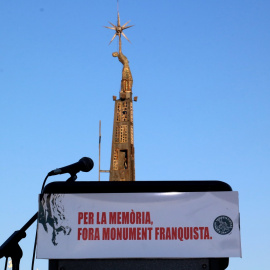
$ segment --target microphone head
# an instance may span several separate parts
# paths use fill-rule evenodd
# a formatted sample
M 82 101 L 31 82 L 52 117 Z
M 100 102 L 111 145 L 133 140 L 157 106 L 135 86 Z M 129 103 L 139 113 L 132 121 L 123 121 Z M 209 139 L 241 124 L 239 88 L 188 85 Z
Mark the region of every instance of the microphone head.
M 81 164 L 82 165 L 80 169 L 82 170 L 80 171 L 87 172 L 88 172 L 93 169 L 94 165 L 94 163 L 92 159 L 88 157 L 84 157 L 79 160 L 79 161 Z

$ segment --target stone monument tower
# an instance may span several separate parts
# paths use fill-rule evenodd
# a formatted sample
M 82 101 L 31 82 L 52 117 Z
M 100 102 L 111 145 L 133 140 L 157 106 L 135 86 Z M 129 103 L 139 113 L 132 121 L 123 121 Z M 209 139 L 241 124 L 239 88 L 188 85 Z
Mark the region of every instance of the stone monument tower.
M 129 41 L 123 31 L 124 30 L 133 26 L 126 26 L 128 22 L 121 26 L 119 13 L 118 11 L 117 21 L 117 25 L 110 23 L 113 27 L 105 27 L 116 31 L 110 43 L 111 43 L 117 35 L 119 39 L 119 51 L 112 53 L 113 57 L 117 57 L 123 66 L 122 73 L 121 87 L 119 97 L 113 96 L 113 100 L 115 101 L 114 118 L 112 144 L 110 170 L 110 181 L 135 181 L 135 155 L 134 151 L 133 118 L 133 110 L 132 89 L 133 81 L 127 57 L 122 53 L 121 36 L 122 35 Z M 137 97 L 133 100 L 136 101 Z

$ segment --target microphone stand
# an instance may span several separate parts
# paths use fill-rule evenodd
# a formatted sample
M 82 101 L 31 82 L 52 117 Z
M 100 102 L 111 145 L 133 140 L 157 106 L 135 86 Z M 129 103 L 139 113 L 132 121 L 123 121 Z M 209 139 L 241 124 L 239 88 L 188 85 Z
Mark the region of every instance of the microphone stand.
M 20 262 L 21 259 L 23 255 L 23 251 L 19 245 L 20 240 L 26 237 L 26 231 L 35 221 L 38 217 L 38 212 L 36 212 L 33 217 L 29 219 L 29 220 L 20 230 L 16 231 L 1 245 L 0 250 L 0 260 L 2 257 L 6 257 L 5 270 L 6 270 L 7 261 L 9 257 L 11 258 L 12 262 L 12 269 L 15 270 L 19 270 Z M 73 182 L 77 179 L 77 175 L 75 173 L 74 175 L 70 175 L 72 176 L 65 181 L 67 182 Z M 43 194 L 43 190 L 42 193 L 40 194 Z
M 23 254 L 22 250 L 19 245 L 19 241 L 27 236 L 25 231 L 34 223 L 38 216 L 38 211 L 20 230 L 16 231 L 1 245 L 0 250 L 0 258 L 4 257 L 5 255 L 6 259 L 7 260 L 10 256 L 11 260 L 12 258 L 13 270 L 19 270 L 20 259 L 22 258 Z

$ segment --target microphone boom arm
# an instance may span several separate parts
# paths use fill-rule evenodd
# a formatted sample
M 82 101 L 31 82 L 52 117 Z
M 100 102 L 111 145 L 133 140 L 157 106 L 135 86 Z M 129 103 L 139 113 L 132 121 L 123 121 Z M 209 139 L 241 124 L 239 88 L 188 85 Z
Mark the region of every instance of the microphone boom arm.
M 13 267 L 11 268 L 14 270 L 19 270 L 20 260 L 23 255 L 22 249 L 20 248 L 19 243 L 22 239 L 26 237 L 26 231 L 35 221 L 38 217 L 38 212 L 36 212 L 23 227 L 19 230 L 14 232 L 0 247 L 0 260 L 2 257 L 6 257 L 6 265 L 7 263 L 7 259 L 10 257 L 12 260 Z M 62 168 L 49 172 L 44 180 L 41 191 L 41 194 L 43 194 L 43 190 L 45 185 L 45 183 L 48 177 L 53 175 L 65 173 L 70 173 L 71 177 L 66 180 L 66 182 L 74 182 L 77 178 L 76 174 L 80 171 L 86 172 L 90 171 L 93 167 L 94 163 L 91 158 L 86 157 L 82 157 L 78 162 Z M 60 172 L 56 171 L 59 170 Z
M 22 258 L 23 254 L 22 250 L 19 245 L 20 240 L 26 237 L 26 230 L 34 223 L 38 216 L 38 211 L 33 217 L 29 219 L 29 220 L 20 230 L 16 231 L 1 245 L 0 250 L 0 258 L 5 257 L 6 257 L 6 261 L 9 257 L 12 259 L 13 269 L 15 270 L 19 270 L 20 259 Z

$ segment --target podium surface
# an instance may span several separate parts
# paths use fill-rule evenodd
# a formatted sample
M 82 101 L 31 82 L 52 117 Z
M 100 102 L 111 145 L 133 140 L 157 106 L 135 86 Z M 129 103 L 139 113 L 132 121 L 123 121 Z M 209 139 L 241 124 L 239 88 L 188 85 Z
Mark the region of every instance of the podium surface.
M 233 190 L 228 184 L 220 181 L 139 181 L 135 182 L 76 182 L 72 183 L 62 182 L 56 182 L 48 184 L 44 190 L 44 194 L 95 194 L 96 197 L 99 194 L 131 194 L 158 193 L 162 194 L 187 193 L 192 193 L 197 194 L 205 192 L 229 192 Z M 222 270 L 227 268 L 229 261 L 229 257 L 217 258 L 165 258 L 93 258 L 73 259 L 65 258 L 49 259 L 49 270 L 56 270 L 60 269 L 65 270 L 72 269 L 92 269 L 96 270 L 103 269 L 158 269 L 188 269 L 192 270 L 199 269 L 203 269 Z

